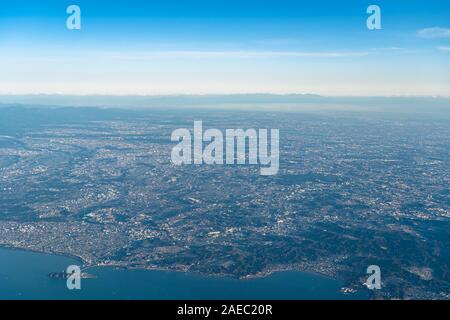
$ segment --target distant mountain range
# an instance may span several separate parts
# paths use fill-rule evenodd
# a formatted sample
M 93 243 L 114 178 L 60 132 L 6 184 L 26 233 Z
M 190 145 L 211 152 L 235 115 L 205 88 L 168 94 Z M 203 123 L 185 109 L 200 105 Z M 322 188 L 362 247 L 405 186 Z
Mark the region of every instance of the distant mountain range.
M 157 108 L 212 107 L 225 106 L 231 108 L 250 109 L 275 110 L 294 110 L 301 107 L 315 108 L 350 109 L 380 108 L 384 110 L 393 111 L 401 107 L 401 111 L 446 111 L 450 110 L 450 98 L 442 97 L 331 97 L 312 94 L 272 94 L 256 93 L 254 94 L 194 95 L 160 95 L 149 96 L 142 95 L 126 96 L 90 95 L 48 95 L 44 94 L 28 95 L 0 95 L 0 106 L 4 105 L 11 106 L 12 104 L 23 105 L 58 106 L 83 106 L 133 108 L 143 108 L 150 107 Z

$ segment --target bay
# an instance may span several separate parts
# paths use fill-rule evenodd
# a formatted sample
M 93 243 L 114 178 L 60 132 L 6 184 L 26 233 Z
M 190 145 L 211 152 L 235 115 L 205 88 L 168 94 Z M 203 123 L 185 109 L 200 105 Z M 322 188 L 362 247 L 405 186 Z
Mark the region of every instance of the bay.
M 290 300 L 299 299 L 368 299 L 368 293 L 363 291 L 348 295 L 339 292 L 343 284 L 339 281 L 315 274 L 294 271 L 276 272 L 266 277 L 243 280 L 225 277 L 217 277 L 181 272 L 153 270 L 124 269 L 111 267 L 96 267 L 88 269 L 88 273 L 96 277 L 92 279 L 82 279 L 81 290 L 68 290 L 65 280 L 48 278 L 48 274 L 52 272 L 63 271 L 70 265 L 80 265 L 79 260 L 70 257 L 5 248 L 0 248 L 0 300 L 25 300 L 34 299 L 39 300 L 54 299 L 61 300 L 80 299 L 84 300 L 101 299 L 109 300 L 114 299 L 140 299 L 159 300 L 166 299 L 170 300 L 221 299 L 286 299 Z

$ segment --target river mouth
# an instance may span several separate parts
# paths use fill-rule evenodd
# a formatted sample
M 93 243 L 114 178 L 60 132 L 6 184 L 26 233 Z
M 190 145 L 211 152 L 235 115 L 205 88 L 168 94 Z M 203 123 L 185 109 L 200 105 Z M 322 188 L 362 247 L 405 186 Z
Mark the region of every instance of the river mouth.
M 132 269 L 127 269 L 111 267 L 97 267 L 89 268 L 89 273 L 95 277 L 81 280 L 81 290 L 68 290 L 64 279 L 54 279 L 47 277 L 49 273 L 65 270 L 69 265 L 79 265 L 79 260 L 70 257 L 5 248 L 0 248 L 0 300 L 70 300 L 74 299 L 89 300 L 101 299 L 106 300 L 128 300 L 132 299 L 147 300 L 197 300 L 201 299 L 216 300 L 273 299 L 302 300 L 317 299 L 321 300 L 368 299 L 369 295 L 363 291 L 350 294 L 344 294 L 340 292 L 342 285 L 340 281 L 314 274 L 292 271 L 276 272 L 266 277 L 242 280 L 232 278 L 207 276 L 191 273 L 171 271 Z

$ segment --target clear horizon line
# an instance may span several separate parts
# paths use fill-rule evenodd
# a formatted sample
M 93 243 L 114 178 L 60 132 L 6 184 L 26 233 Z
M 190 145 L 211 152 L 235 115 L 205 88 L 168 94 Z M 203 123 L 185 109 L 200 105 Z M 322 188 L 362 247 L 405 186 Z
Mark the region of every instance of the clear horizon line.
M 289 92 L 285 93 L 273 92 L 249 92 L 243 93 L 239 92 L 233 93 L 234 92 L 226 93 L 175 93 L 148 94 L 132 93 L 123 94 L 117 93 L 63 93 L 55 92 L 47 93 L 49 92 L 35 93 L 0 93 L 0 97 L 36 96 L 73 97 L 197 97 L 220 96 L 234 96 L 257 95 L 286 96 L 296 95 L 301 96 L 312 96 L 328 98 L 407 98 L 440 98 L 449 99 L 450 95 L 415 95 L 411 94 L 385 95 L 351 95 L 347 94 L 341 95 L 332 95 L 313 93 L 309 93 Z

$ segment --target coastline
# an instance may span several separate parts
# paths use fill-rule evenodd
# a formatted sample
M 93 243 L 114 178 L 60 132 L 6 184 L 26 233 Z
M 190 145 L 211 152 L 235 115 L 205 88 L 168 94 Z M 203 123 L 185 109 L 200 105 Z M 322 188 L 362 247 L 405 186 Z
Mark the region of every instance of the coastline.
M 276 273 L 289 272 L 299 272 L 311 275 L 318 276 L 331 280 L 342 281 L 342 279 L 336 278 L 326 274 L 309 270 L 286 266 L 286 268 L 276 268 L 261 271 L 255 274 L 250 274 L 239 277 L 234 276 L 231 274 L 209 274 L 196 271 L 154 266 L 150 267 L 142 266 L 137 267 L 118 264 L 90 264 L 84 259 L 82 257 L 70 254 L 57 252 L 42 251 L 31 249 L 0 244 L 0 249 L 16 250 L 21 251 L 47 255 L 54 255 L 77 260 L 81 262 L 80 267 L 83 271 L 98 268 L 115 268 L 123 270 L 136 270 L 159 271 L 171 272 L 190 273 L 200 276 L 216 278 L 231 278 L 245 281 L 246 280 L 259 279 L 266 278 Z
M 83 271 L 98 268 L 115 268 L 125 270 L 137 270 L 160 271 L 190 273 L 205 277 L 224 278 L 231 278 L 241 280 L 248 280 L 266 278 L 276 273 L 285 272 L 299 272 L 316 276 L 319 276 L 331 280 L 342 281 L 342 280 L 323 273 L 313 271 L 287 267 L 285 268 L 277 268 L 261 271 L 255 274 L 250 274 L 239 277 L 234 276 L 231 274 L 212 274 L 189 270 L 177 269 L 173 269 L 165 267 L 151 267 L 141 266 L 137 267 L 118 264 L 92 264 L 88 262 L 80 256 L 66 253 L 37 250 L 0 244 L 0 249 L 16 250 L 21 251 L 37 253 L 47 255 L 54 255 L 77 260 L 81 262 L 80 267 Z
M 86 261 L 82 258 L 79 256 L 69 254 L 65 253 L 55 252 L 43 251 L 26 248 L 12 246 L 1 244 L 0 245 L 0 249 L 4 249 L 21 251 L 34 253 L 48 255 L 53 255 L 72 259 L 77 260 L 81 262 L 81 266 L 83 269 L 86 264 Z
M 196 299 L 209 297 L 213 299 L 250 299 L 257 297 L 264 299 L 286 299 L 303 300 L 313 296 L 317 299 L 331 300 L 350 299 L 364 300 L 371 299 L 364 291 L 356 292 L 345 291 L 342 280 L 329 277 L 313 272 L 303 271 L 293 268 L 274 268 L 255 275 L 243 277 L 235 277 L 225 274 L 207 274 L 186 269 L 174 269 L 152 266 L 148 267 L 111 264 L 92 264 L 80 266 L 83 270 L 92 275 L 95 281 L 89 282 L 89 290 L 78 293 L 66 291 L 64 283 L 53 281 L 46 276 L 50 273 L 62 270 L 72 262 L 65 259 L 81 262 L 81 258 L 76 256 L 0 245 L 2 260 L 8 262 L 0 272 L 5 279 L 11 279 L 4 287 L 0 287 L 4 292 L 4 298 L 9 299 L 13 295 L 5 295 L 10 292 L 22 300 L 22 293 L 26 293 L 27 297 L 33 299 L 43 299 L 47 296 L 57 299 L 71 299 L 75 297 L 83 299 L 117 299 L 121 297 L 125 299 L 173 299 Z M 24 271 L 31 269 L 39 273 Z M 23 271 L 30 276 L 22 276 Z M 142 272 L 125 272 L 127 271 L 144 271 Z

